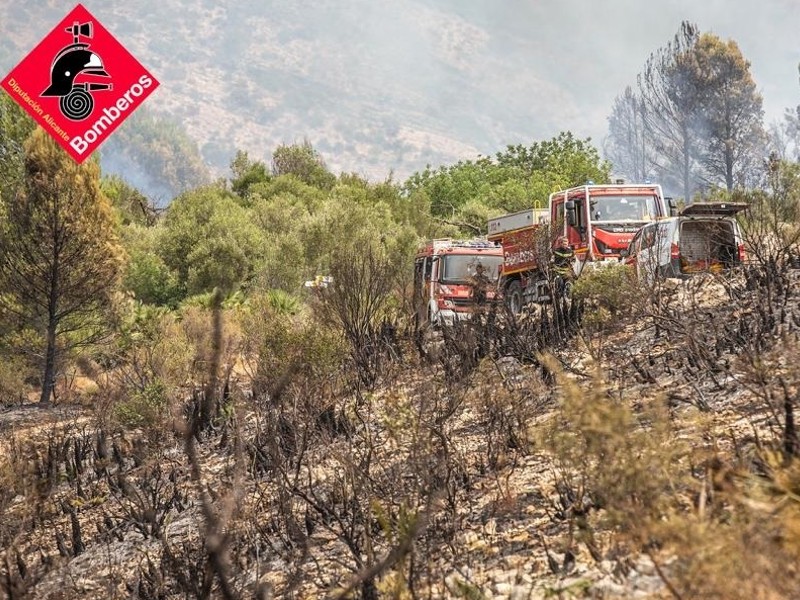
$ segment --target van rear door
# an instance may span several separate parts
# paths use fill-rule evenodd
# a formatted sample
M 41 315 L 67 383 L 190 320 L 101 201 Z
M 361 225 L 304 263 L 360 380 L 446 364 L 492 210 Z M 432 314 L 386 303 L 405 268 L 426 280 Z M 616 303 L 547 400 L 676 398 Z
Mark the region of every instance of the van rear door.
M 681 216 L 689 216 L 730 217 L 746 209 L 748 205 L 746 203 L 724 202 L 714 202 L 712 203 L 693 203 L 686 206 L 680 213 Z

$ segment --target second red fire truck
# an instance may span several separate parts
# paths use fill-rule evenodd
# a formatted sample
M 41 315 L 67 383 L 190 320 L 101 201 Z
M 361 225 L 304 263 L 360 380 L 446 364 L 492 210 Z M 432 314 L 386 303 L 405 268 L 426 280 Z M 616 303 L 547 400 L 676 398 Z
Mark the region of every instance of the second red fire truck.
M 451 324 L 457 320 L 469 318 L 475 307 L 474 295 L 476 275 L 481 271 L 491 285 L 486 294 L 489 300 L 493 299 L 497 282 L 500 275 L 503 262 L 503 248 L 495 243 L 484 240 L 456 240 L 447 238 L 431 240 L 420 248 L 415 258 L 414 285 L 418 320 L 436 325 Z

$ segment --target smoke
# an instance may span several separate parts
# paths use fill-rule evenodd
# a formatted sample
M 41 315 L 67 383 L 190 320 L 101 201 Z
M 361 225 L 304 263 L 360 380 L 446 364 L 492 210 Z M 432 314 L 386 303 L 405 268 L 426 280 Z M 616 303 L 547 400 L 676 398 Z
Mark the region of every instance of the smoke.
M 267 159 L 276 146 L 308 138 L 334 171 L 353 171 L 377 180 L 392 172 L 401 179 L 413 171 L 501 150 L 505 145 L 548 139 L 567 129 L 602 146 L 614 98 L 635 81 L 649 54 L 672 39 L 684 19 L 740 45 L 763 96 L 767 124 L 781 118 L 785 108 L 800 104 L 797 71 L 800 55 L 795 28 L 800 19 L 799 0 L 676 0 L 649 2 L 638 0 L 503 0 L 386 0 L 300 0 L 293 2 L 242 3 L 231 0 L 211 3 L 194 0 L 86 0 L 86 4 L 161 81 L 156 107 L 177 117 L 213 163 L 217 175 L 224 175 L 236 149 L 246 150 L 255 159 Z M 13 35 L 0 40 L 0 70 L 9 70 L 74 4 L 65 0 L 30 4 L 0 0 L 0 16 Z

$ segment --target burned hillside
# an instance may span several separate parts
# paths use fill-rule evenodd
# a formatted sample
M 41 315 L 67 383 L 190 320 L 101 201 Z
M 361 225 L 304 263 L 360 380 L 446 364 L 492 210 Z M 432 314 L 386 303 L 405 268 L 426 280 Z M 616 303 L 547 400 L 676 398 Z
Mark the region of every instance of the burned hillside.
M 177 390 L 169 417 L 127 423 L 110 401 L 122 379 L 108 378 L 94 393 L 92 405 L 63 404 L 41 412 L 20 406 L 3 410 L 2 591 L 8 598 L 347 597 L 404 597 L 791 598 L 797 590 L 799 446 L 795 423 L 800 301 L 793 262 L 774 256 L 724 277 L 712 274 L 643 288 L 629 279 L 618 280 L 622 311 L 586 287 L 559 314 L 557 305 L 508 323 L 501 313 L 481 315 L 415 347 L 412 336 L 363 331 L 377 355 L 349 346 L 350 369 L 333 366 L 324 336 L 275 323 L 276 312 L 263 312 L 261 331 L 236 329 L 224 310 L 176 326 L 193 329 L 194 367 L 206 379 Z M 146 363 L 118 357 L 118 369 L 146 375 Z M 293 353 L 275 354 L 275 344 L 281 337 Z M 242 349 L 255 353 L 235 364 Z M 374 378 L 357 376 L 366 367 Z

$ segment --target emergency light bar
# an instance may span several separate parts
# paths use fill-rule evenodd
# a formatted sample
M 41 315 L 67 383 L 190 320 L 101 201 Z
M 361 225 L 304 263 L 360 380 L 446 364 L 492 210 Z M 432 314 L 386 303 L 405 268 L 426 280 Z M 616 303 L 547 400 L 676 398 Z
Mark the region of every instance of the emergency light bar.
M 467 240 L 455 240 L 448 238 L 444 239 L 434 239 L 432 242 L 434 252 L 450 248 L 494 248 L 498 246 L 495 243 L 490 241 L 481 239 Z

